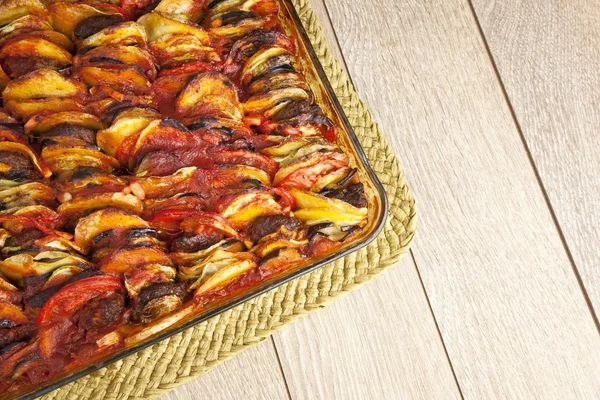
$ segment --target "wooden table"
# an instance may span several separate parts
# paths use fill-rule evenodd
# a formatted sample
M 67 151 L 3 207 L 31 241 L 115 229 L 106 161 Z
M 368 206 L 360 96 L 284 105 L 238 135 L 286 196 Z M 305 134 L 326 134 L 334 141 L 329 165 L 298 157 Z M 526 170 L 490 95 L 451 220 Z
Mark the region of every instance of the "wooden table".
M 421 211 L 417 237 L 411 253 L 396 268 L 317 314 L 312 314 L 214 370 L 163 397 L 167 399 L 235 399 L 268 399 L 529 398 L 600 398 L 600 344 L 598 317 L 600 296 L 600 5 L 590 0 L 472 0 L 325 0 L 311 1 L 337 58 L 346 66 L 360 95 L 367 102 L 401 160 Z

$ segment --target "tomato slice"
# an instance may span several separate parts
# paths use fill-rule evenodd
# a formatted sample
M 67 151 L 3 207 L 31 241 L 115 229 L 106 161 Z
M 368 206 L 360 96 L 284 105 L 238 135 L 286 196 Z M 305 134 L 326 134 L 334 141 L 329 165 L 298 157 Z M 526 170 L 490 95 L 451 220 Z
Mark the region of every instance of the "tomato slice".
M 191 210 L 173 209 L 175 210 L 166 210 L 156 213 L 150 221 L 151 225 L 157 229 L 165 231 L 169 233 L 176 233 L 182 230 L 188 232 L 193 232 L 198 234 L 207 229 L 211 229 L 231 237 L 237 237 L 238 233 L 225 218 L 216 213 Z
M 184 74 L 193 74 L 201 72 L 210 71 L 215 71 L 216 67 L 208 63 L 200 61 L 196 61 L 194 62 L 190 62 L 178 67 L 167 69 L 161 70 L 158 75 L 158 77 L 162 77 L 166 76 Z
M 278 163 L 270 158 L 261 154 L 250 152 L 252 151 L 240 150 L 221 150 L 216 152 L 212 152 L 207 155 L 212 158 L 214 164 L 242 165 L 245 165 L 261 169 L 266 172 L 271 176 L 274 176 L 278 169 Z
M 282 198 L 278 200 L 278 202 L 286 212 L 290 211 L 290 210 L 295 208 L 296 200 L 294 196 L 288 191 L 282 188 L 274 188 L 270 190 L 281 197 Z
M 295 170 L 279 182 L 277 186 L 284 188 L 292 188 L 304 190 L 309 190 L 316 182 L 319 178 L 336 169 L 342 168 L 347 165 L 341 161 L 325 157 L 322 157 L 317 163 Z
M 337 130 L 335 126 L 329 126 L 324 134 L 324 138 L 329 141 L 329 142 L 334 143 L 336 142 L 337 134 Z
M 7 221 L 19 223 L 23 225 L 29 225 L 33 226 L 42 232 L 46 234 L 58 233 L 58 232 L 47 226 L 55 226 L 58 221 L 57 219 L 45 218 L 42 216 L 38 216 L 37 218 L 33 218 L 25 216 L 9 215 L 0 215 L 0 224 Z
M 93 298 L 97 297 L 117 291 L 124 290 L 124 285 L 120 280 L 111 276 L 101 275 L 79 280 L 67 285 L 51 297 L 41 308 L 37 318 L 37 325 L 40 330 L 46 329 L 58 322 L 66 320 Z
M 180 229 L 180 224 L 184 219 L 193 217 L 196 211 L 191 209 L 169 209 L 157 212 L 149 221 L 152 226 L 157 229 L 165 231 L 169 233 L 177 233 Z
M 220 215 L 215 213 L 197 211 L 195 216 L 193 218 L 185 219 L 180 226 L 183 231 L 188 232 L 192 232 L 196 234 L 209 233 L 212 231 L 216 231 L 230 237 L 237 237 L 239 234 L 227 220 Z

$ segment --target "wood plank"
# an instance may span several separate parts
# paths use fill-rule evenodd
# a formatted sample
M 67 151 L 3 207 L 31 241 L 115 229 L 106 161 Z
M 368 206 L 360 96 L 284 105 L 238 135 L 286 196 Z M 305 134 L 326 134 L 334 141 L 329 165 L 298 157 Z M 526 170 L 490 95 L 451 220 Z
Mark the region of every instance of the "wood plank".
M 215 400 L 228 400 L 238 398 L 243 394 L 243 399 L 270 400 L 288 399 L 288 395 L 273 343 L 270 339 L 250 348 L 235 357 L 224 362 L 220 366 L 164 395 L 159 399 L 166 400 L 208 399 Z
M 276 333 L 274 337 L 292 399 L 326 398 L 353 399 L 442 398 L 446 399 L 461 398 L 433 319 L 414 264 L 408 255 L 394 268 L 378 279 L 345 298 L 337 301 L 320 312 L 309 316 Z M 326 38 L 334 55 L 341 60 L 341 54 L 323 2 L 311 0 L 311 5 L 319 20 Z
M 311 315 L 279 331 L 273 336 L 280 356 L 284 373 L 293 399 L 397 399 L 402 398 L 419 399 L 458 399 L 460 395 L 447 360 L 411 258 L 406 256 L 400 264 L 372 282 L 330 305 L 322 311 Z
M 597 315 L 600 311 L 600 252 L 597 245 L 600 234 L 600 175 L 597 170 L 600 157 L 600 77 L 600 9 L 597 2 L 585 0 L 555 1 L 551 2 L 474 0 L 473 5 L 524 136 L 575 263 Z
M 326 0 L 344 56 L 359 92 L 370 106 L 385 132 L 394 133 L 392 138 L 417 197 L 421 214 L 418 237 L 413 252 L 463 394 L 469 398 L 598 398 L 600 394 L 600 339 L 513 120 L 467 1 L 410 1 Z

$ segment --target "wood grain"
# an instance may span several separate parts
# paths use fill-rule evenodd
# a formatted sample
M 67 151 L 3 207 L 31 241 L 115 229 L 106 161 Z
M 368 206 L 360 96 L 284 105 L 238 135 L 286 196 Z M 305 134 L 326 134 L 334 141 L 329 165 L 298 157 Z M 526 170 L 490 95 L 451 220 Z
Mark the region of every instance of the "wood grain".
M 405 257 L 400 264 L 366 286 L 358 289 L 350 295 L 337 301 L 319 313 L 315 313 L 277 332 L 274 337 L 281 359 L 283 370 L 293 399 L 437 399 L 456 399 L 460 396 L 425 299 L 421 285 L 410 257 Z
M 198 399 L 227 400 L 239 398 L 243 395 L 243 399 L 254 400 L 274 400 L 287 399 L 288 395 L 272 340 L 267 340 L 226 361 L 218 367 L 162 396 L 160 400 L 177 400 Z
M 598 398 L 600 394 L 600 339 L 511 115 L 467 1 L 410 1 L 326 0 L 344 55 L 358 91 L 370 106 L 385 132 L 390 133 L 418 200 L 421 215 L 418 237 L 413 252 L 463 394 L 468 398 Z
M 600 53 L 600 8 L 597 3 L 585 0 L 554 1 L 550 2 L 474 0 L 473 5 L 524 136 L 576 265 L 597 314 L 600 310 L 600 253 L 597 242 L 600 235 L 600 175 L 598 171 L 600 156 Z
M 292 399 L 359 399 L 438 398 L 449 399 L 461 398 L 412 259 L 406 255 L 400 264 L 373 282 L 329 306 L 321 312 L 312 314 L 273 335 L 280 357 Z M 323 2 L 312 0 L 311 5 L 319 20 L 326 38 L 334 55 L 340 60 L 341 54 Z

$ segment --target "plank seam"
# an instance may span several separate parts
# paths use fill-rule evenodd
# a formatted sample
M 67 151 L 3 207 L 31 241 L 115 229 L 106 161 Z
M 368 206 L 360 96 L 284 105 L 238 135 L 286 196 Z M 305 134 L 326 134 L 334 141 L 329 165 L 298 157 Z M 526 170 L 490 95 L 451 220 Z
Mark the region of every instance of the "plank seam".
M 511 101 L 488 43 L 471 0 L 467 0 L 469 6 L 480 36 L 491 64 L 512 118 L 521 140 L 546 204 L 552 219 L 579 286 L 598 333 L 600 334 L 600 322 L 587 291 L 567 242 L 563 231 L 555 212 L 544 184 L 520 124 Z
M 284 369 L 282 364 L 280 354 L 279 356 L 279 351 L 275 342 L 272 334 L 270 337 L 271 342 L 273 346 L 278 363 L 281 374 L 284 382 L 289 400 L 293 400 L 289 386 Z
M 423 291 L 426 299 L 429 310 L 434 322 L 437 333 L 442 345 L 444 352 L 452 373 L 453 377 L 461 398 L 464 400 L 464 396 L 458 379 L 453 365 L 448 351 L 445 343 L 436 317 L 434 312 L 428 295 L 424 284 L 414 255 L 412 249 L 409 252 L 414 265 Z
M 463 393 L 445 343 L 436 317 L 430 302 L 429 296 L 424 285 L 419 268 L 413 253 L 412 249 L 409 249 L 409 253 L 416 271 L 422 289 L 436 329 L 439 339 L 441 343 L 449 366 L 455 383 L 457 387 L 461 399 L 465 399 Z M 339 44 L 339 39 L 332 21 L 331 15 L 327 4 L 327 0 L 323 0 L 324 6 L 328 20 L 333 32 L 336 43 L 334 45 L 338 47 L 342 60 L 343 68 L 346 72 L 351 84 L 356 88 L 353 78 L 349 71 L 347 62 Z

